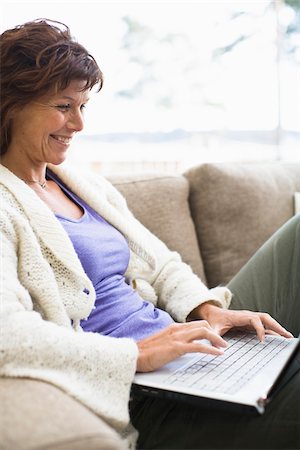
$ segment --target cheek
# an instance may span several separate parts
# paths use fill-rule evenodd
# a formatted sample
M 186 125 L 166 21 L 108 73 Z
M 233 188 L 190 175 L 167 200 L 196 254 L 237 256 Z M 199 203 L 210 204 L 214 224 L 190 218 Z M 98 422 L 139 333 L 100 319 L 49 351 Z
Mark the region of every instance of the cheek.
M 22 140 L 26 139 L 27 142 L 34 142 L 37 138 L 40 132 L 40 130 L 38 127 L 25 124 L 20 124 L 20 126 L 19 127 L 16 123 L 15 125 L 15 129 L 13 130 L 13 134 L 15 134 L 21 138 Z
M 36 125 L 37 130 L 38 128 L 38 132 L 43 138 L 48 139 L 50 135 L 64 128 L 65 124 L 65 118 L 63 114 L 59 113 L 55 114 L 51 113 L 52 114 L 49 114 L 41 120 Z
M 53 112 L 48 116 L 47 120 L 47 124 L 46 128 L 50 131 L 48 132 L 59 130 L 59 129 L 64 127 L 66 122 L 66 115 L 58 111 L 57 112 Z

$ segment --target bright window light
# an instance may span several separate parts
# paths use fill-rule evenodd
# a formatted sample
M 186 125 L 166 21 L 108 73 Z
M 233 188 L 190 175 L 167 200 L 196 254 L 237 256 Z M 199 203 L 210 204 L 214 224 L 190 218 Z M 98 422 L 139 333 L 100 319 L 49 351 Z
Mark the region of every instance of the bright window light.
M 85 129 L 74 145 L 71 158 L 74 163 L 87 164 L 97 169 L 122 171 L 147 169 L 183 170 L 193 164 L 209 161 L 273 159 L 299 161 L 300 111 L 300 2 L 295 0 L 223 1 L 102 1 L 2 2 L 1 31 L 40 17 L 66 22 L 77 40 L 84 45 L 97 60 L 104 74 L 104 87 L 100 93 L 93 95 L 87 108 Z

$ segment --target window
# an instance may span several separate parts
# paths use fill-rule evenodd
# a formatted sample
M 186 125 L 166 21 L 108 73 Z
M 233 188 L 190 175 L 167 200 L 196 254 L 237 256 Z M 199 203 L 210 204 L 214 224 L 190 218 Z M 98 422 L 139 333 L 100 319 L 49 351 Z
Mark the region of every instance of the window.
M 85 130 L 76 140 L 72 153 L 72 162 L 88 165 L 96 169 L 101 168 L 104 172 L 158 169 L 163 170 L 180 171 L 192 165 L 206 161 L 277 159 L 299 161 L 300 107 L 300 0 L 220 1 L 152 1 L 120 2 L 99 0 L 92 2 L 6 2 L 3 7 L 2 30 L 39 17 L 44 17 L 65 22 L 71 29 L 72 34 L 94 55 L 104 73 L 105 79 L 103 90 L 94 96 L 87 109 Z

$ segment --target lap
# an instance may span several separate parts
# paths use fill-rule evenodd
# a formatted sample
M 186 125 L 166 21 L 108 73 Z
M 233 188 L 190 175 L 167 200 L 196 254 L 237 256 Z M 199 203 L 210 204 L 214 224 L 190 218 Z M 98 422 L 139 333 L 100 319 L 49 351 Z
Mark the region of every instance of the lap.
M 263 415 L 252 415 L 207 409 L 186 403 L 148 397 L 144 397 L 135 402 L 131 410 L 131 416 L 133 424 L 138 430 L 140 434 L 137 448 L 144 449 L 300 449 L 300 356 L 295 363 L 295 370 L 292 378 L 283 386 L 269 405 Z

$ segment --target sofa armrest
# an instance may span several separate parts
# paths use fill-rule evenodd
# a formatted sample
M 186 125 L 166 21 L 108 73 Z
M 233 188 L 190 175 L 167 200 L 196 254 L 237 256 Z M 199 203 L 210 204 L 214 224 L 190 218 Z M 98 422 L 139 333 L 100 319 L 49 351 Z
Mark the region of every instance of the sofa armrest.
M 124 450 L 126 446 L 116 432 L 84 406 L 53 385 L 40 381 L 21 378 L 0 378 L 0 431 L 1 449 L 10 450 L 35 450 L 39 449 L 50 450 Z

